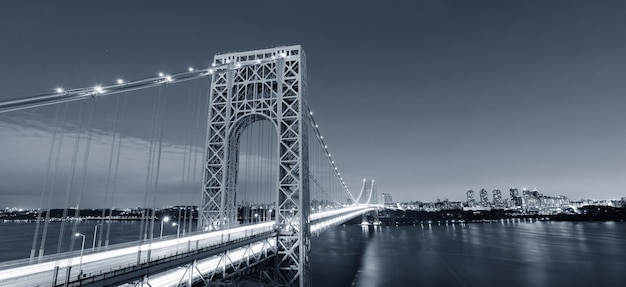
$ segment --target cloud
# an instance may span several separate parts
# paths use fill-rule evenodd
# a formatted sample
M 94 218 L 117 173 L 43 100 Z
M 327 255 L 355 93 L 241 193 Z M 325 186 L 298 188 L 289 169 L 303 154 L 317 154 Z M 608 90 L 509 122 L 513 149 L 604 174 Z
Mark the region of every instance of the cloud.
M 71 191 L 68 196 L 68 187 L 71 180 L 72 162 L 77 134 L 75 125 L 68 124 L 55 135 L 54 128 L 38 119 L 8 118 L 0 124 L 0 172 L 0 207 L 16 206 L 27 208 L 47 207 L 47 197 L 51 198 L 50 207 L 75 206 L 80 200 L 80 207 L 97 208 L 110 205 L 111 200 L 114 207 L 152 206 L 155 201 L 157 207 L 182 204 L 200 205 L 204 147 L 175 144 L 164 140 L 162 144 L 157 190 L 153 188 L 156 177 L 156 156 L 147 191 L 146 184 L 149 168 L 150 141 L 132 136 L 122 136 L 117 177 L 114 181 L 115 160 L 118 147 L 114 147 L 113 164 L 111 164 L 111 152 L 114 136 L 112 132 L 98 129 L 92 130 L 85 181 L 83 190 L 83 171 L 84 155 L 87 144 L 87 135 L 82 133 L 76 155 L 76 164 Z M 254 149 L 243 143 L 239 157 L 239 167 L 237 189 L 237 202 L 259 202 L 268 203 L 276 201 L 276 193 L 277 171 L 275 149 L 269 148 L 271 154 L 266 154 L 258 148 Z M 42 192 L 46 181 L 44 204 L 40 204 Z M 158 148 L 158 141 L 154 145 L 155 155 Z M 52 160 L 48 168 L 48 161 L 51 155 Z M 52 152 L 50 145 L 55 141 Z M 249 145 L 258 145 L 252 141 Z M 66 204 L 66 197 L 70 198 Z
M 64 206 L 72 168 L 72 162 L 77 135 L 75 127 L 69 126 L 54 137 L 53 128 L 38 121 L 21 121 L 19 124 L 10 119 L 0 124 L 0 177 L 0 206 L 38 207 L 44 183 L 48 173 L 46 196 L 51 195 L 51 207 Z M 157 194 L 157 205 L 197 203 L 200 193 L 202 154 L 202 148 L 196 146 L 190 147 L 163 142 L 161 155 Z M 124 136 L 121 142 L 120 158 L 113 205 L 126 207 L 145 206 L 144 198 L 148 166 L 149 142 L 140 138 Z M 80 198 L 80 205 L 84 207 L 102 207 L 107 193 L 107 183 L 111 182 L 108 169 L 114 170 L 110 163 L 113 133 L 95 129 L 92 132 L 83 194 Z M 88 137 L 82 133 L 76 156 L 76 165 L 68 205 L 73 206 L 78 203 L 83 179 L 84 155 Z M 186 164 L 197 164 L 191 168 L 196 174 L 183 177 L 183 159 L 187 153 L 190 159 Z M 148 195 L 147 204 L 152 205 L 152 189 Z M 52 139 L 56 140 L 54 150 L 50 151 Z M 52 160 L 49 169 L 47 164 L 51 154 Z M 157 179 L 152 177 L 152 183 Z

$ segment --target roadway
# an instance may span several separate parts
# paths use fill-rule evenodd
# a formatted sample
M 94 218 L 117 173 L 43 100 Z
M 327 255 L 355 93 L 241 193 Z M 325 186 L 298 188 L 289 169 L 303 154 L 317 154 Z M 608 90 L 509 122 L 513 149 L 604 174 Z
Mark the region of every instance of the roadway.
M 152 242 L 130 247 L 115 248 L 115 245 L 110 246 L 110 249 L 82 256 L 82 263 L 80 256 L 72 257 L 54 261 L 39 263 L 0 270 L 0 286 L 6 287 L 37 286 L 54 286 L 68 282 L 77 281 L 80 273 L 79 266 L 82 271 L 83 279 L 93 277 L 134 266 L 158 261 L 170 257 L 174 257 L 180 253 L 188 253 L 192 251 L 209 248 L 213 246 L 225 245 L 248 238 L 255 235 L 263 234 L 274 231 L 274 222 L 263 223 L 234 228 L 226 230 L 200 234 Z M 52 284 L 56 273 L 56 284 Z M 70 273 L 68 277 L 68 266 Z
M 275 249 L 275 225 L 273 221 L 206 233 L 193 234 L 178 238 L 155 239 L 152 243 L 138 242 L 131 246 L 127 244 L 112 245 L 107 249 L 85 254 L 81 257 L 76 255 L 75 251 L 59 255 L 57 260 L 26 265 L 18 261 L 13 265 L 8 261 L 0 271 L 0 286 L 10 287 L 27 286 L 61 286 L 67 282 L 69 286 L 78 286 L 88 284 L 95 286 L 105 286 L 105 282 L 113 283 L 126 278 L 137 278 L 138 271 L 143 271 L 142 275 L 150 271 L 150 285 L 155 286 L 167 286 L 176 285 L 188 272 L 183 268 L 176 268 L 197 259 L 196 274 L 188 279 L 195 282 L 205 274 L 215 273 L 221 268 L 224 273 L 227 265 L 222 256 L 213 256 L 221 253 L 228 255 L 228 264 L 234 266 L 245 260 L 249 261 L 251 257 L 258 259 L 259 254 Z M 355 205 L 336 210 L 326 211 L 310 214 L 311 233 L 317 233 L 374 209 L 374 207 L 366 205 Z

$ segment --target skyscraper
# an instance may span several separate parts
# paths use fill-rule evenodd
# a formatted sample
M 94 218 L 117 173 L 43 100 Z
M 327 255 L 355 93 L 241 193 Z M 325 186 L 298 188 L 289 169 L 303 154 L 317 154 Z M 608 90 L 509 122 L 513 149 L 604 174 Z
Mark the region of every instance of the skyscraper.
M 476 205 L 475 199 L 474 197 L 474 193 L 476 193 L 472 190 L 468 190 L 466 193 L 467 195 L 467 199 L 468 207 L 472 207 Z
M 495 189 L 492 191 L 493 197 L 493 202 L 494 206 L 498 208 L 502 208 L 504 206 L 502 198 L 501 192 L 499 189 Z
M 512 187 L 509 189 L 511 201 L 514 207 L 515 206 L 521 207 L 522 205 L 522 199 L 519 195 L 519 192 L 517 188 L 513 187 Z
M 481 206 L 486 207 L 490 206 L 489 205 L 488 196 L 488 191 L 484 188 L 480 190 L 480 200 Z

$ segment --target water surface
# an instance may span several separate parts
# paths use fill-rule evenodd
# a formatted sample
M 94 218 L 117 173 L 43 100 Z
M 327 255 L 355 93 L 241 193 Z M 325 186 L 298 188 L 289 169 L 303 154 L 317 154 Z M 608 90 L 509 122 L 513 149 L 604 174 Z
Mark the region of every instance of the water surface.
M 363 227 L 359 225 L 350 225 L 333 228 L 312 239 L 311 263 L 313 286 L 350 286 L 354 284 L 361 287 L 384 286 L 616 286 L 626 286 L 626 222 L 501 222 L 472 224 Z M 0 223 L 0 261 L 29 258 L 35 223 L 6 223 Z M 116 222 L 111 225 L 111 244 L 138 240 L 139 222 Z M 45 254 L 55 253 L 57 246 L 59 223 L 51 223 Z M 86 235 L 86 249 L 91 247 L 95 223 L 87 222 L 78 225 L 78 231 Z M 71 224 L 64 236 L 62 249 L 66 251 L 74 239 L 74 250 L 80 249 L 80 241 L 71 235 Z M 176 235 L 176 228 L 165 225 L 163 235 Z M 155 236 L 159 236 L 160 226 L 155 226 Z
M 532 222 L 510 223 L 455 224 L 457 225 L 408 226 L 368 228 L 363 229 L 359 226 L 344 226 L 327 231 L 312 241 L 312 252 L 314 286 L 350 286 L 350 272 L 357 274 L 357 286 L 586 286 L 626 286 L 626 222 Z

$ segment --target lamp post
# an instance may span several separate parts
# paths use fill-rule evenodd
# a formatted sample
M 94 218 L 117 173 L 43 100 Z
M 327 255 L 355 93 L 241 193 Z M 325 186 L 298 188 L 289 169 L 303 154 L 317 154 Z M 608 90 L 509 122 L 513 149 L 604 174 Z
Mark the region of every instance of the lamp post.
M 164 223 L 169 221 L 169 217 L 167 216 L 166 216 L 161 220 L 160 235 L 160 239 L 162 239 L 163 231 L 163 225 Z
M 257 213 L 254 214 L 255 220 L 258 224 L 259 220 L 259 214 Z
M 98 226 L 102 224 L 96 224 L 94 228 L 93 242 L 92 245 L 92 253 L 95 249 L 96 241 L 97 236 Z
M 76 233 L 75 235 L 76 237 L 81 236 L 82 238 L 81 250 L 80 254 L 79 267 L 79 279 L 82 274 L 82 263 L 84 247 L 85 239 L 85 235 L 80 233 Z

